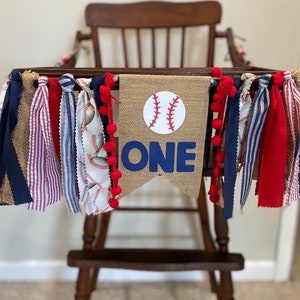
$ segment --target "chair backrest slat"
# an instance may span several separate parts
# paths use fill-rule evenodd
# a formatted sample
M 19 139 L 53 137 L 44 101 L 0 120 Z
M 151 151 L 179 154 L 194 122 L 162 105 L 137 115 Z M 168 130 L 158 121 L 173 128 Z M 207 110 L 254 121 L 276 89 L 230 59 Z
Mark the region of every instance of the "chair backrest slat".
M 205 1 L 176 3 L 172 2 L 156 1 L 145 2 L 114 4 L 94 3 L 87 5 L 85 13 L 86 23 L 92 30 L 93 45 L 94 49 L 96 67 L 102 67 L 103 63 L 101 60 L 101 56 L 99 44 L 99 38 L 95 31 L 101 28 L 117 28 L 122 30 L 122 39 L 125 63 L 125 67 L 129 68 L 129 60 L 128 56 L 130 53 L 129 46 L 126 41 L 126 29 L 136 29 L 137 50 L 138 60 L 138 66 L 142 69 L 143 55 L 143 35 L 141 29 L 151 29 L 151 41 L 152 45 L 149 51 L 152 52 L 152 58 L 151 66 L 157 67 L 158 42 L 156 40 L 157 35 L 155 29 L 162 28 L 166 28 L 165 67 L 170 67 L 170 52 L 172 37 L 171 28 L 182 28 L 181 50 L 177 52 L 180 54 L 180 66 L 184 68 L 185 40 L 185 29 L 188 27 L 201 26 L 205 25 L 209 27 L 208 47 L 207 66 L 213 66 L 215 32 L 216 24 L 220 23 L 222 10 L 220 4 L 216 1 Z
M 137 28 L 136 32 L 137 38 L 137 42 L 138 58 L 138 67 L 141 68 L 142 66 L 142 57 L 141 42 L 141 33 L 140 28 Z
M 167 33 L 166 31 L 166 56 L 165 61 L 166 59 L 166 66 L 168 69 L 170 65 L 169 60 L 170 54 L 169 56 L 170 50 L 170 29 L 168 26 L 166 29 Z
M 156 66 L 156 44 L 155 40 L 156 42 L 155 35 L 155 30 L 153 27 L 151 30 L 151 37 L 152 53 L 152 67 L 155 68 Z
M 181 69 L 184 65 L 184 61 L 185 49 L 185 41 L 186 31 L 186 27 L 184 27 L 186 26 L 182 27 L 182 31 L 181 35 L 182 33 L 181 44 L 181 50 L 180 65 Z
M 125 68 L 128 68 L 128 53 L 127 49 L 126 36 L 125 29 L 123 28 L 121 28 L 122 43 L 123 49 L 123 57 L 125 65 Z

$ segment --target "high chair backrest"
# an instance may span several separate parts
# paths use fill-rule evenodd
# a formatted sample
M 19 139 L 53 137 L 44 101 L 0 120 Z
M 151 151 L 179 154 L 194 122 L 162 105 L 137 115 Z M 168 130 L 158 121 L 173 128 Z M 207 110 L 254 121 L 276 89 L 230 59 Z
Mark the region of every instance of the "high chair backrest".
M 215 1 L 203 1 L 178 3 L 159 1 L 115 4 L 93 3 L 87 5 L 85 12 L 86 23 L 91 29 L 92 38 L 95 60 L 95 66 L 100 68 L 113 66 L 105 66 L 103 62 L 103 57 L 106 45 L 101 44 L 101 36 L 100 29 L 119 29 L 120 34 L 121 48 L 115 55 L 122 55 L 125 68 L 131 67 L 130 63 L 130 59 L 133 55 L 137 57 L 137 66 L 133 67 L 144 68 L 144 57 L 151 61 L 149 67 L 153 68 L 160 67 L 167 68 L 172 67 L 170 64 L 171 54 L 176 54 L 179 58 L 179 65 L 175 67 L 185 67 L 187 41 L 187 31 L 189 27 L 204 26 L 208 27 L 207 53 L 206 66 L 213 66 L 214 62 L 214 53 L 216 33 L 216 25 L 220 23 L 222 10 L 220 4 Z M 172 34 L 175 30 L 180 36 L 180 42 L 176 44 L 172 39 Z M 136 50 L 130 49 L 128 38 L 135 42 Z M 158 65 L 158 55 L 163 58 L 164 64 Z M 148 42 L 147 46 L 142 45 L 146 38 Z M 162 35 L 166 37 L 162 40 L 156 41 Z M 164 51 L 164 54 L 159 54 L 160 51 Z M 197 42 L 193 40 L 192 44 Z

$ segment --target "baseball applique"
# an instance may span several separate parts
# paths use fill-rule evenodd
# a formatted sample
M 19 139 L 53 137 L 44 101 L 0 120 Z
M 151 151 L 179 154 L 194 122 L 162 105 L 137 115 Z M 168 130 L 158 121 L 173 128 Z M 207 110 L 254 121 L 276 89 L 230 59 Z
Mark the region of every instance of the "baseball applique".
M 149 129 L 156 133 L 161 134 L 169 134 L 174 132 L 184 123 L 186 113 L 185 106 L 181 98 L 177 95 L 171 92 L 167 91 L 163 91 L 155 93 L 150 97 L 149 97 L 144 106 L 143 113 L 143 117 L 146 124 Z

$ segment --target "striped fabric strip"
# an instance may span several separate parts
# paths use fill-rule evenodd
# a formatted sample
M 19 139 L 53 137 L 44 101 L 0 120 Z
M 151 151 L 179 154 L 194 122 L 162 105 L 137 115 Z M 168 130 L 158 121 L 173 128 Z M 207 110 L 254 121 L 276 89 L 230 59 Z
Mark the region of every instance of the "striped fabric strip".
M 85 166 L 88 186 L 88 192 L 89 196 L 86 200 L 90 202 L 85 204 L 87 210 L 87 214 L 96 214 L 112 210 L 108 203 L 109 197 L 110 195 L 109 190 L 111 186 L 111 182 L 109 172 L 109 167 L 107 163 L 107 153 L 103 147 L 105 142 L 104 131 L 99 111 L 97 107 L 93 91 L 89 87 L 88 81 L 79 78 L 78 82 L 85 91 L 84 100 L 84 119 L 81 130 L 83 146 Z
M 269 96 L 268 86 L 271 78 L 271 74 L 261 75 L 258 79 L 259 87 L 254 99 L 254 104 L 250 121 L 249 128 L 246 145 L 246 150 L 244 164 L 243 168 L 242 181 L 241 194 L 240 203 L 242 209 L 245 204 L 250 191 L 254 169 L 258 151 L 259 144 L 269 105 L 270 101 Z
M 287 152 L 292 153 L 288 159 L 288 166 L 291 166 L 288 170 L 288 179 L 286 190 L 284 202 L 284 206 L 288 206 L 294 201 L 299 199 L 299 158 L 300 152 L 296 150 L 296 141 L 299 136 L 300 124 L 300 93 L 295 82 L 292 77 L 291 72 L 287 71 L 284 74 L 284 79 L 282 91 L 283 91 L 283 99 L 285 103 L 290 136 L 289 143 L 290 151 Z
M 245 145 L 245 141 L 247 133 L 246 131 L 249 121 L 249 117 L 250 109 L 252 105 L 252 98 L 250 94 L 250 89 L 254 80 L 256 76 L 250 73 L 245 73 L 240 77 L 243 81 L 242 89 L 240 97 L 240 113 L 239 126 L 238 147 L 237 151 L 238 155 L 238 162 L 242 165 L 244 158 Z
M 4 82 L 1 88 L 0 93 L 0 121 L 1 119 L 2 109 L 4 102 L 5 97 L 8 86 L 8 81 L 6 82 Z
M 85 119 L 85 104 L 88 100 L 88 93 L 87 88 L 91 81 L 91 79 L 78 78 L 76 81 L 82 89 L 79 94 L 78 97 L 76 111 L 76 125 L 75 132 L 76 140 L 75 138 L 76 148 L 77 172 L 77 179 L 79 195 L 79 200 L 82 204 L 85 210 L 88 215 L 93 212 L 93 207 L 89 197 L 87 176 L 85 166 L 85 162 L 83 142 L 82 135 L 82 129 Z
M 29 154 L 27 168 L 27 177 L 29 189 L 34 202 L 28 204 L 28 209 L 35 210 L 44 211 L 46 206 L 55 203 L 60 200 L 60 182 L 59 173 L 57 169 L 51 130 L 49 110 L 48 99 L 47 76 L 40 76 L 38 80 L 39 85 L 32 100 L 30 115 Z
M 73 90 L 75 85 L 74 75 L 68 73 L 63 75 L 59 79 L 59 83 L 62 88 L 62 97 L 60 105 L 60 157 L 62 177 L 62 185 L 67 207 L 71 213 L 76 213 L 81 211 L 77 194 L 76 175 L 76 166 L 75 159 L 76 161 L 75 138 L 75 98 Z

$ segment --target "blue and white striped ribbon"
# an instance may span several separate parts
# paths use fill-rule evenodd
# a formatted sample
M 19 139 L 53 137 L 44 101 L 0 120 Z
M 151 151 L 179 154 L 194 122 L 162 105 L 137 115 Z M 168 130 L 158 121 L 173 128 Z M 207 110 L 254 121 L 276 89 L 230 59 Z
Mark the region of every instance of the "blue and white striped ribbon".
M 63 190 L 66 202 L 68 208 L 72 213 L 76 213 L 81 211 L 77 194 L 76 177 L 76 165 L 75 161 L 76 157 L 75 144 L 75 98 L 73 90 L 75 85 L 74 75 L 70 74 L 63 74 L 59 79 L 59 83 L 62 88 L 62 97 L 60 107 L 60 155 L 62 175 L 62 182 Z
M 245 204 L 250 191 L 255 164 L 257 158 L 257 154 L 260 140 L 268 109 L 270 103 L 268 86 L 271 78 L 271 74 L 261 75 L 258 79 L 259 88 L 253 100 L 254 104 L 251 116 L 249 123 L 249 128 L 246 145 L 246 150 L 244 163 L 243 170 L 242 182 L 240 204 L 242 209 Z

